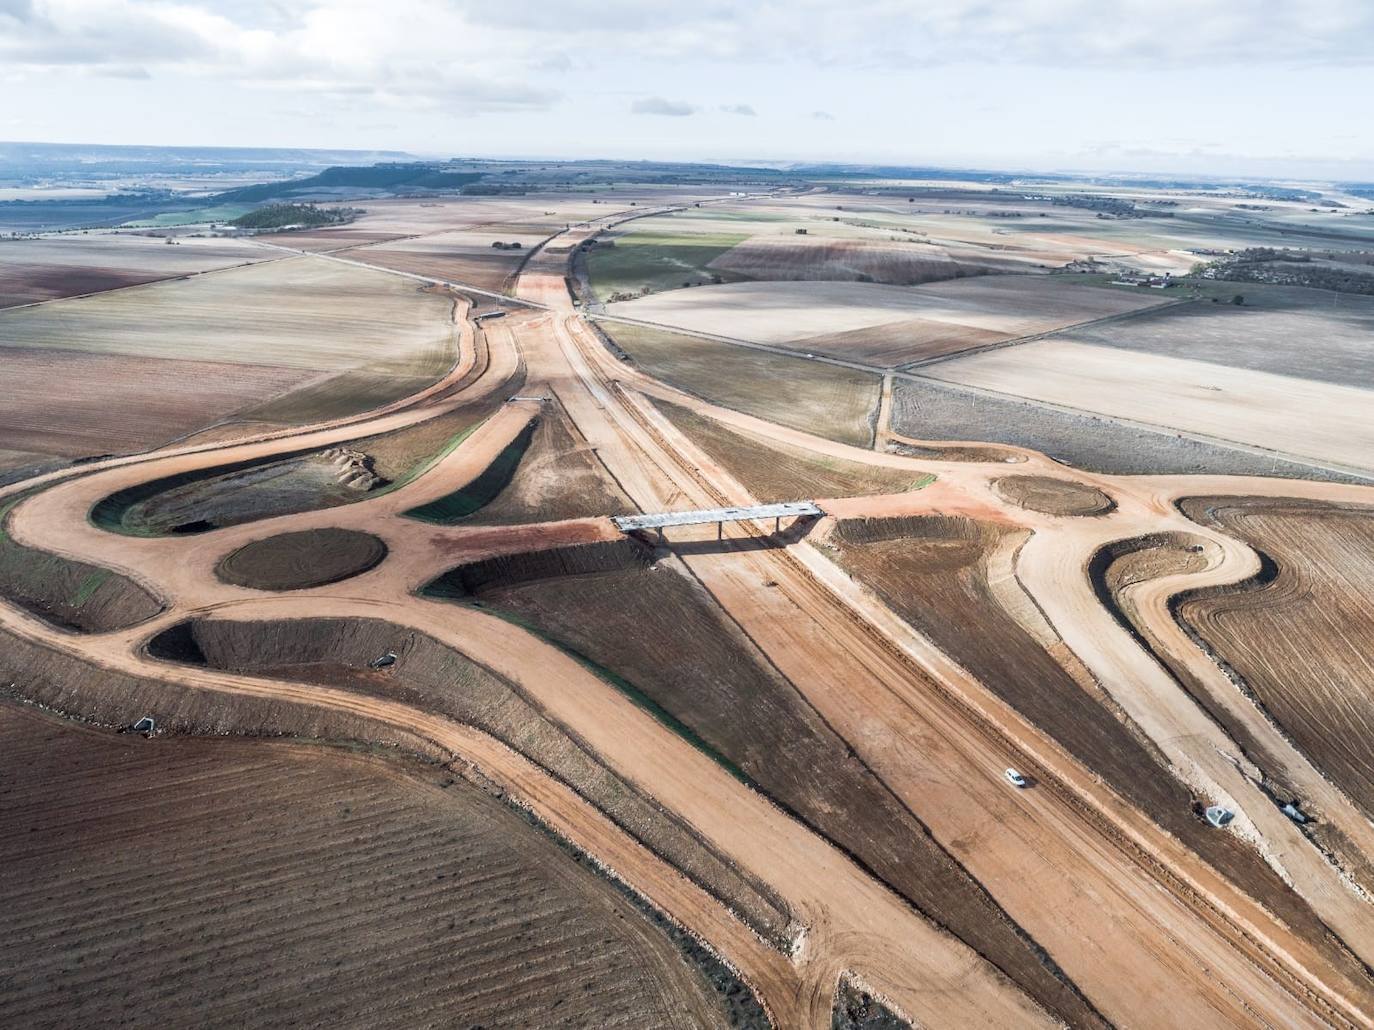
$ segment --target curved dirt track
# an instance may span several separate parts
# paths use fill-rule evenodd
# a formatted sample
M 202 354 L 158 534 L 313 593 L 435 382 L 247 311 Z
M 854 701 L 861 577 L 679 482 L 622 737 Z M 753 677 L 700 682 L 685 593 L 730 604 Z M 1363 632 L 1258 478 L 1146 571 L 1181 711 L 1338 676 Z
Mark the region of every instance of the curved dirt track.
M 1193 646 L 1168 614 L 1167 600 L 1180 590 L 1243 580 L 1258 564 L 1250 548 L 1186 520 L 1175 507 L 1181 496 L 1239 494 L 1371 501 L 1374 489 L 1227 477 L 1113 477 L 1074 473 L 1032 451 L 1013 470 L 1076 480 L 1117 500 L 1116 512 L 1088 519 L 1033 513 L 1000 498 L 990 484 L 1010 469 L 1005 462 L 945 462 L 857 450 L 719 408 L 664 386 L 613 360 L 569 306 L 559 254 L 537 253 L 518 282 L 521 297 L 546 307 L 485 324 L 489 363 L 479 370 L 473 328 L 465 322 L 459 363 L 446 379 L 414 397 L 360 417 L 225 445 L 199 445 L 95 464 L 22 483 L 49 487 L 15 507 L 8 528 L 19 543 L 124 571 L 170 601 L 168 611 L 131 631 L 71 639 L 7 604 L 0 606 L 0 628 L 108 667 L 223 692 L 287 699 L 354 712 L 409 730 L 479 770 L 723 956 L 757 989 L 779 1026 L 827 1026 L 839 976 L 852 970 L 922 1025 L 1037 1025 L 1055 1021 L 988 962 L 928 922 L 837 850 L 728 775 L 572 659 L 513 625 L 469 609 L 420 600 L 412 593 L 437 572 L 474 556 L 619 537 L 606 519 L 489 528 L 421 526 L 400 514 L 470 483 L 539 411 L 539 401 L 509 402 L 414 482 L 381 497 L 188 537 L 114 537 L 87 521 L 87 512 L 109 493 L 171 474 L 359 438 L 407 426 L 482 399 L 497 399 L 523 360 L 529 374 L 522 398 L 553 392 L 625 491 L 645 510 L 747 502 L 748 492 L 672 427 L 644 398 L 659 397 L 821 455 L 939 474 L 936 484 L 911 494 L 821 501 L 835 518 L 955 512 L 1030 529 L 1031 537 L 1009 565 L 1048 623 L 1191 786 L 1238 809 L 1237 825 L 1363 960 L 1374 961 L 1374 922 L 1369 905 L 1258 789 L 1259 771 L 1098 602 L 1084 570 L 1102 545 L 1159 531 L 1187 531 L 1216 543 L 1216 560 L 1205 572 L 1138 583 L 1132 599 L 1159 638 L 1284 762 L 1283 773 L 1367 854 L 1374 854 L 1374 829 Z M 1263 1021 L 1293 1025 L 1368 1024 L 1374 993 L 1368 978 L 1339 967 L 1118 797 L 846 576 L 810 542 L 750 551 L 757 530 L 743 524 L 685 559 L 695 575 L 779 667 L 944 841 L 965 841 L 959 858 L 1111 1022 L 1131 1022 L 1166 995 L 1180 1024 Z M 172 623 L 206 612 L 235 620 L 364 615 L 422 629 L 509 678 L 590 744 L 614 770 L 635 783 L 786 900 L 802 929 L 791 956 L 769 948 L 718 902 L 627 835 L 574 792 L 489 736 L 406 705 L 321 687 L 164 666 L 142 655 L 142 644 Z M 214 566 L 238 546 L 282 533 L 329 527 L 366 530 L 387 544 L 388 558 L 356 578 L 278 598 L 216 581 Z M 1010 764 L 1036 775 L 1037 790 L 1013 794 L 1000 779 Z M 706 531 L 682 533 L 683 543 L 712 540 Z M 568 232 L 573 245 L 597 226 Z

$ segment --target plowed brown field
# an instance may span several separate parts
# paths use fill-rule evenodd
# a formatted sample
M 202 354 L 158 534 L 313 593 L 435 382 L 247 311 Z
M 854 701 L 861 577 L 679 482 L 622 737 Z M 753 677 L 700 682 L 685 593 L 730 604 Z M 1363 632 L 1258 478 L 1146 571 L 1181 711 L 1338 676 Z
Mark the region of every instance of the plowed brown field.
M 9 1025 L 423 1025 L 724 1026 L 727 1011 L 701 974 L 686 963 L 670 940 L 612 888 L 511 811 L 466 782 L 419 765 L 401 767 L 341 750 L 275 743 L 125 738 L 78 728 L 6 703 L 0 723 L 0 822 L 0 895 L 8 930 L 0 939 L 0 1022 Z
M 0 348 L 6 379 L 4 394 L 0 399 L 0 437 L 13 449 L 70 457 L 138 451 L 166 443 L 243 409 L 287 392 L 316 374 L 304 369 L 213 361 L 193 361 L 80 352 L 31 347 Z
M 1219 527 L 1249 544 L 1271 560 L 1258 579 L 1238 589 L 1210 592 L 1180 601 L 1177 613 L 1243 682 L 1268 712 L 1313 760 L 1369 813 L 1374 812 L 1374 664 L 1369 644 L 1374 637 L 1374 510 L 1268 498 L 1201 498 L 1183 502 L 1185 514 L 1205 525 Z

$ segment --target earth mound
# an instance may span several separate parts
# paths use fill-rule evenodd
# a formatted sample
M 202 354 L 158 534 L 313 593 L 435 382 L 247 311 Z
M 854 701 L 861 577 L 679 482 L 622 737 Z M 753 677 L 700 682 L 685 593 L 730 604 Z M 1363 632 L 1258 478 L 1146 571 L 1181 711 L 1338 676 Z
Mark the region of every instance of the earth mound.
M 993 483 L 993 488 L 1000 497 L 1025 509 L 1051 515 L 1068 516 L 1094 516 L 1107 514 L 1116 508 L 1116 502 L 1101 490 L 1088 484 L 1049 476 L 1017 475 L 1000 478 Z
M 216 574 L 223 582 L 254 589 L 280 591 L 312 588 L 340 581 L 370 570 L 385 558 L 388 550 L 382 540 L 368 533 L 336 528 L 325 528 L 283 534 L 249 543 L 226 556 L 216 568 Z

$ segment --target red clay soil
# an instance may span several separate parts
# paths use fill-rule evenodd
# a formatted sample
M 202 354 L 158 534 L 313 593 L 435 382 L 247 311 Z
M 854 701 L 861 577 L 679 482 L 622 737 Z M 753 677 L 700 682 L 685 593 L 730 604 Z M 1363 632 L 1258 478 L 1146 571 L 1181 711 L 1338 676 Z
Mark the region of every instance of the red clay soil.
M 1311 939 L 1330 943 L 1328 933 L 1312 911 L 1249 846 L 1234 836 L 1216 833 L 1193 810 L 1197 800 L 1162 764 L 1105 694 L 1081 684 L 1003 608 L 989 586 L 989 563 L 998 547 L 1015 546 L 1017 530 L 960 517 L 853 520 L 840 523 L 833 537 L 841 564 L 882 598 L 894 610 L 968 670 L 1163 827 L 1294 926 L 1303 928 Z M 1337 946 L 1330 946 L 1331 959 L 1353 970 L 1350 956 Z
M 7 1026 L 200 1025 L 727 1026 L 730 1019 L 722 999 L 668 938 L 614 888 L 510 809 L 446 770 L 318 746 L 220 740 L 143 738 L 81 728 L 12 704 L 0 708 L 0 824 L 0 899 L 8 931 L 0 937 L 0 1022 Z
M 1045 1003 L 1080 1026 L 1095 1023 L 1095 1014 L 980 886 L 930 835 L 924 826 L 747 639 L 700 584 L 672 559 L 649 566 L 647 550 L 625 543 L 494 559 L 459 569 L 448 578 L 492 608 L 509 613 L 596 666 L 634 698 L 665 712 L 670 726 L 744 776 L 756 788 L 837 845 L 933 921 L 959 937 Z

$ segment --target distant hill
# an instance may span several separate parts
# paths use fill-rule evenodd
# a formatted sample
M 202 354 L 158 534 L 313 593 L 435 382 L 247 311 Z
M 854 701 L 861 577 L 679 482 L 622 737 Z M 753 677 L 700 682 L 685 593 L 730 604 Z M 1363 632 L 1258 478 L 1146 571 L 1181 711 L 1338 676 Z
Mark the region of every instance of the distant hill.
M 430 164 L 401 164 L 392 163 L 367 166 L 335 166 L 305 178 L 254 185 L 220 193 L 213 199 L 218 203 L 252 203 L 303 196 L 324 191 L 349 188 L 372 189 L 400 192 L 410 189 L 423 190 L 445 190 L 458 189 L 482 178 L 484 173 L 447 171 Z

